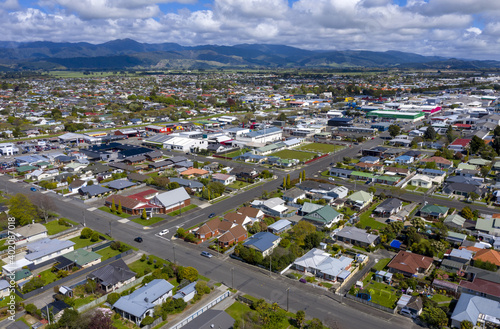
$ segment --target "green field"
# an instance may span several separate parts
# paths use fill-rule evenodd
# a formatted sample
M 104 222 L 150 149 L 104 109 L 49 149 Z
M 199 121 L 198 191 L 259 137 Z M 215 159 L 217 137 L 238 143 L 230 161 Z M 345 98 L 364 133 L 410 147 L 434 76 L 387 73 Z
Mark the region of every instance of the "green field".
M 49 235 L 53 235 L 61 232 L 71 228 L 71 226 L 69 226 L 59 225 L 57 218 L 56 220 L 51 221 L 46 224 L 42 224 L 47 228 L 47 234 Z M 68 222 L 76 226 L 78 224 L 74 222 L 67 219 L 64 219 Z
M 88 246 L 99 242 L 100 241 L 92 242 L 90 238 L 88 239 L 83 239 L 79 236 L 71 239 L 69 240 L 75 243 L 74 248 L 74 250 Z
M 372 268 L 376 270 L 376 271 L 383 270 L 387 265 L 390 262 L 391 258 L 383 258 L 385 259 L 380 259 Z
M 314 157 L 313 153 L 299 151 L 291 150 L 283 150 L 270 154 L 270 156 L 274 156 L 278 157 L 282 159 L 297 159 L 302 162 L 308 161 Z
M 336 145 L 317 143 L 309 143 L 311 144 L 302 145 L 294 149 L 298 150 L 315 152 L 320 153 L 326 153 L 337 152 L 346 147 L 342 146 Z
M 120 254 L 120 251 L 118 250 L 111 249 L 111 247 L 106 247 L 95 252 L 98 254 L 102 256 L 101 261 L 108 259 L 117 255 Z
M 396 302 L 398 298 L 396 295 L 396 291 L 397 289 L 390 286 L 386 284 L 377 282 L 371 281 L 371 277 L 370 275 L 362 282 L 364 283 L 363 288 L 363 292 L 369 293 L 371 297 L 371 302 L 376 303 L 376 304 L 390 308 L 394 308 Z
M 183 209 L 177 210 L 172 212 L 167 214 L 167 215 L 172 216 L 176 216 L 180 214 L 195 208 L 198 207 L 194 204 L 191 204 L 187 206 L 182 208 Z
M 233 183 L 228 185 L 228 187 L 236 189 L 239 189 L 244 187 L 250 185 L 250 183 L 241 181 L 236 181 Z
M 381 203 L 377 203 L 373 205 L 370 208 L 362 214 L 360 215 L 360 219 L 359 223 L 361 224 L 362 228 L 364 228 L 368 226 L 372 228 L 373 229 L 380 229 L 385 228 L 386 224 L 379 222 L 372 218 L 370 216 L 378 205 Z
M 249 151 L 248 149 L 242 149 L 240 150 L 239 150 L 223 154 L 219 154 L 222 156 L 230 158 L 234 158 L 235 157 L 243 154 Z

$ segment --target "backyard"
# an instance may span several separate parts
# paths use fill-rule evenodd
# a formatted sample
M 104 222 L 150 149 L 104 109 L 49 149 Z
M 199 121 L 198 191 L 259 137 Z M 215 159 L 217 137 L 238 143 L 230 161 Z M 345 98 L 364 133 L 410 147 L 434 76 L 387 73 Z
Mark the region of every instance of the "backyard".
M 368 275 L 363 281 L 363 292 L 369 293 L 371 297 L 370 301 L 376 304 L 386 307 L 390 308 L 394 308 L 398 298 L 396 294 L 397 289 L 391 286 L 384 283 L 376 282 L 371 280 L 371 275 Z
M 380 259 L 372 268 L 377 271 L 379 271 L 384 270 L 384 269 L 387 265 L 390 262 L 391 258 L 383 258 L 385 259 Z
M 229 188 L 238 189 L 242 188 L 246 186 L 250 185 L 250 183 L 241 181 L 235 181 L 234 183 L 227 185 Z
M 314 157 L 313 153 L 299 151 L 291 150 L 283 150 L 271 154 L 270 156 L 274 156 L 278 157 L 282 159 L 296 159 L 302 162 L 308 161 Z
M 380 203 L 380 202 L 373 205 L 366 211 L 360 215 L 360 220 L 359 222 L 362 228 L 369 227 L 373 229 L 380 229 L 385 228 L 386 224 L 380 222 L 371 217 L 371 215 L 375 209 Z
M 59 233 L 68 229 L 72 226 L 60 225 L 57 219 L 56 219 L 44 224 L 43 224 L 47 229 L 47 234 L 49 235 L 53 235 Z M 78 224 L 65 218 L 61 218 L 69 224 L 71 224 L 75 226 L 79 225 Z

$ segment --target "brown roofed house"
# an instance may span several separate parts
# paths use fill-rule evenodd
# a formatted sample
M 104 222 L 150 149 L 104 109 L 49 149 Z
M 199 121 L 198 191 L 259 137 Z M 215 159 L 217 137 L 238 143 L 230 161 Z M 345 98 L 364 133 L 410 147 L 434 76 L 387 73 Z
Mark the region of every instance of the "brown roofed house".
M 445 168 L 445 169 L 448 168 L 453 167 L 453 162 L 442 157 L 436 156 L 432 156 L 434 157 L 431 157 L 420 160 L 420 162 L 428 163 L 429 162 L 435 162 L 437 166 L 438 167 L 442 169 Z
M 433 262 L 433 258 L 405 251 L 400 251 L 389 263 L 387 266 L 390 272 L 395 273 L 400 273 L 406 276 L 410 277 L 415 275 L 419 273 L 426 273 L 430 269 Z
M 233 226 L 230 230 L 225 233 L 218 239 L 219 245 L 222 248 L 230 246 L 239 242 L 243 241 L 248 237 L 247 232 L 243 226 L 239 225 Z
M 261 220 L 264 216 L 264 212 L 261 210 L 256 208 L 250 207 L 242 207 L 237 210 L 237 213 L 239 213 L 248 217 L 257 219 Z
M 193 232 L 198 239 L 202 240 L 202 242 L 212 237 L 219 235 L 219 227 L 221 222 L 219 218 L 214 218 L 204 224 L 197 230 Z
M 500 252 L 497 251 L 492 249 L 482 249 L 478 251 L 477 251 L 475 256 L 473 258 L 474 262 L 478 260 L 484 262 L 488 262 L 494 264 L 498 267 L 500 267 Z
M 228 221 L 235 224 L 241 225 L 245 225 L 252 221 L 245 215 L 235 212 L 231 212 L 224 215 L 224 220 Z

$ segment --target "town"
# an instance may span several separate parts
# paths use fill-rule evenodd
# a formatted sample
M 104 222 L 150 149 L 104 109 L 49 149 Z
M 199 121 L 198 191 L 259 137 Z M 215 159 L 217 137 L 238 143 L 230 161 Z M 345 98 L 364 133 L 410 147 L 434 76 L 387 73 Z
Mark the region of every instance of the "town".
M 187 72 L 92 72 L 58 76 L 51 73 L 18 76 L 3 74 L 0 89 L 0 256 L 3 274 L 0 283 L 0 327 L 5 328 L 315 328 L 499 328 L 500 320 L 500 76 L 493 73 L 452 71 L 333 73 L 275 70 L 250 72 L 195 70 Z M 13 308 L 17 316 L 15 323 L 8 319 Z M 9 220 L 15 219 L 16 229 L 8 229 Z

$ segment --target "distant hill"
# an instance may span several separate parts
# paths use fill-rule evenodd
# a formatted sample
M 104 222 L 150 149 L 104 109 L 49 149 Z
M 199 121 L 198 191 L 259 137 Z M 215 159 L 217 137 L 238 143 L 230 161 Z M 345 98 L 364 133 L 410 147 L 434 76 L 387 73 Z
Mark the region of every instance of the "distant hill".
M 500 62 L 456 59 L 393 51 L 380 52 L 347 50 L 343 51 L 311 51 L 283 45 L 245 44 L 230 46 L 207 45 L 187 47 L 174 43 L 162 43 L 154 44 L 142 43 L 129 39 L 119 39 L 96 45 L 84 42 L 74 43 L 61 43 L 41 41 L 33 42 L 0 42 L 0 70 L 48 69 L 98 70 L 165 68 L 266 68 L 389 68 L 393 67 L 422 69 L 426 68 L 473 69 L 500 68 Z

